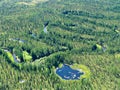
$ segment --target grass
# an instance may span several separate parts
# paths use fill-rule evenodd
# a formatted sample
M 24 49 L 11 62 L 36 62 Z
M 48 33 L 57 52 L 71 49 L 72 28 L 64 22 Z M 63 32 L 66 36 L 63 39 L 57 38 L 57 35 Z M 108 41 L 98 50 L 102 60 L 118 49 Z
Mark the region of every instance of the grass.
M 96 46 L 100 51 L 102 48 L 102 46 L 98 44 L 96 44 Z
M 115 54 L 115 58 L 120 60 L 120 54 L 118 53 L 119 54 Z
M 6 53 L 8 58 L 10 61 L 10 62 L 14 63 L 14 59 L 12 54 L 8 51 Z
M 23 51 L 23 58 L 25 62 L 29 62 L 32 61 L 32 55 L 31 57 L 27 51 Z
M 88 67 L 84 65 L 80 64 L 76 64 L 72 65 L 72 67 L 73 69 L 77 69 L 81 71 L 81 72 L 85 72 L 84 73 L 80 78 L 81 79 L 86 78 L 90 78 L 90 75 L 91 73 Z
M 39 3 L 44 2 L 50 1 L 48 0 L 33 0 L 30 2 L 19 2 L 15 3 L 18 4 L 23 5 L 21 4 L 25 5 L 34 6 Z

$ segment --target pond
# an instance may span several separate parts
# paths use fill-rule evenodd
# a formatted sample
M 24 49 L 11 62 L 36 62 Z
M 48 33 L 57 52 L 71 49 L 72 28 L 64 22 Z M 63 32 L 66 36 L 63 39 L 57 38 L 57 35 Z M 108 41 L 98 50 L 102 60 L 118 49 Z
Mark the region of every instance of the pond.
M 62 79 L 69 80 L 76 80 L 81 78 L 79 77 L 85 73 L 81 72 L 78 70 L 73 69 L 69 66 L 65 64 L 60 68 L 57 68 L 56 70 L 56 74 L 58 74 Z
M 47 28 L 48 27 L 44 27 L 44 31 L 43 29 L 44 33 L 48 33 Z

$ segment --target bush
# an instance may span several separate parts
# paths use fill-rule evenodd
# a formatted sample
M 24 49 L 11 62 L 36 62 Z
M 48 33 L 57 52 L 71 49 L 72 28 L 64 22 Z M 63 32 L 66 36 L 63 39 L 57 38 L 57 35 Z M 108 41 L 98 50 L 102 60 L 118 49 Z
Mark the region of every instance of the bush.
M 27 51 L 23 51 L 23 59 L 25 62 L 29 62 L 32 61 L 32 55 L 31 57 Z
M 14 63 L 14 59 L 12 54 L 8 51 L 7 53 L 6 51 L 7 56 L 10 61 L 10 62 Z
M 120 54 L 115 54 L 115 58 L 120 60 Z

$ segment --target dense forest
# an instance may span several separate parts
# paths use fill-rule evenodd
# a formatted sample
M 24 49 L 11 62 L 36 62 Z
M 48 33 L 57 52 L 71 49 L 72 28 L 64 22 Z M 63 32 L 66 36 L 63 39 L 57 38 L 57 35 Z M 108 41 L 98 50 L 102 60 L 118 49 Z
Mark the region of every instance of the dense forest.
M 120 90 L 120 0 L 0 0 L 0 90 Z M 70 65 L 74 68 L 78 68 L 82 69 L 85 74 L 84 76 L 77 80 L 65 80 L 59 77 L 55 72 L 57 68 L 64 64 Z

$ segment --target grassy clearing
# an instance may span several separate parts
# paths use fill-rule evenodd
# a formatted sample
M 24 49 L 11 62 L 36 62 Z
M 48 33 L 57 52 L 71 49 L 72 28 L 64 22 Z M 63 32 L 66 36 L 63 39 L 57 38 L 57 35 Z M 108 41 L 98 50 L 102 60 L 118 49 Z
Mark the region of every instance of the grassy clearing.
M 77 69 L 81 71 L 81 72 L 85 72 L 84 73 L 80 78 L 81 79 L 85 78 L 89 78 L 91 73 L 88 67 L 84 65 L 80 64 L 82 65 L 76 64 L 72 65 L 73 70 L 74 69 Z

